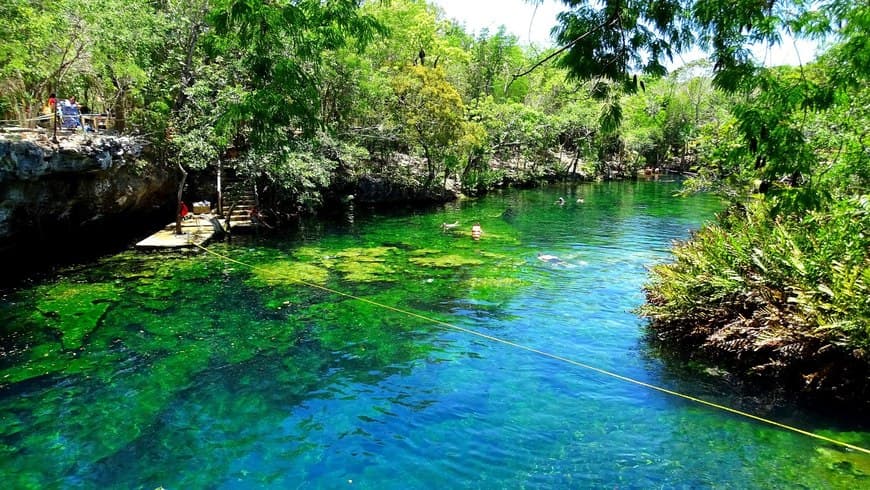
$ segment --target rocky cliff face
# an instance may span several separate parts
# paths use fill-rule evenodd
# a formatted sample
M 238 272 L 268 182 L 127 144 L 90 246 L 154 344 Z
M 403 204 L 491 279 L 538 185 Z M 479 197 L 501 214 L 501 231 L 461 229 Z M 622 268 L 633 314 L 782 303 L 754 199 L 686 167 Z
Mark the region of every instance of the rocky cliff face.
M 176 176 L 167 169 L 148 163 L 143 157 L 143 144 L 134 138 L 85 134 L 66 135 L 54 144 L 44 134 L 0 134 L 0 258 L 41 250 L 52 250 L 62 253 L 62 249 L 84 247 L 136 226 L 135 220 L 141 220 L 174 203 Z

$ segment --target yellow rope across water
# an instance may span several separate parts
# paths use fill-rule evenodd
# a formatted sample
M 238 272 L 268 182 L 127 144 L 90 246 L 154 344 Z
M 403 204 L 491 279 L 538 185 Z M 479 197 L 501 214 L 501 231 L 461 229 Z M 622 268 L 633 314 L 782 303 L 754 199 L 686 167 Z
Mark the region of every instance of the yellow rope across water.
M 743 411 L 648 383 L 631 378 L 571 359 L 497 337 L 479 332 L 447 322 L 357 296 L 303 280 L 286 277 L 289 281 L 369 304 L 412 317 L 420 319 L 451 329 L 517 348 L 605 375 L 617 379 L 727 412 L 830 443 L 842 447 L 870 455 L 870 449 L 865 448 L 834 439 Z M 221 259 L 253 269 L 257 267 L 211 250 L 198 244 L 193 245 Z

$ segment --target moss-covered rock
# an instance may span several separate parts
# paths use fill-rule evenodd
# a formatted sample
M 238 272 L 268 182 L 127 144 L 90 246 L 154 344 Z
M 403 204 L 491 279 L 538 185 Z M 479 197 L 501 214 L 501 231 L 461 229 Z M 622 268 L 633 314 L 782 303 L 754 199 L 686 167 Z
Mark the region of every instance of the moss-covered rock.
M 45 326 L 59 331 L 63 349 L 77 349 L 82 346 L 83 339 L 97 327 L 101 318 L 113 303 L 118 301 L 120 292 L 116 284 L 79 284 L 64 282 L 45 287 L 38 295 L 39 299 L 36 306 L 37 310 L 34 314 L 41 318 Z
M 336 269 L 342 273 L 345 280 L 355 282 L 394 282 L 397 278 L 395 277 L 396 269 L 386 264 L 374 261 L 359 261 L 347 260 L 341 262 L 336 265 Z
M 264 286 L 311 283 L 321 285 L 326 283 L 329 275 L 329 272 L 327 268 L 307 263 L 285 260 L 275 262 L 262 264 L 252 270 L 253 275 L 249 283 L 256 286 Z
M 481 265 L 485 262 L 479 259 L 466 257 L 455 254 L 446 254 L 448 255 L 432 256 L 430 255 L 410 258 L 409 261 L 421 267 L 436 268 L 452 268 L 468 266 L 477 266 Z

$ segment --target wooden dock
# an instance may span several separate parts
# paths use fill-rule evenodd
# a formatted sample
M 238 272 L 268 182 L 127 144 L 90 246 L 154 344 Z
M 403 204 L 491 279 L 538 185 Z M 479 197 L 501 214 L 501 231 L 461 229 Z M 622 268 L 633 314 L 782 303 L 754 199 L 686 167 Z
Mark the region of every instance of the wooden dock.
M 160 230 L 136 244 L 136 248 L 179 248 L 201 246 L 217 234 L 224 233 L 218 219 L 211 213 L 194 215 L 191 219 L 182 221 L 182 234 L 175 234 L 175 222 L 170 223 Z

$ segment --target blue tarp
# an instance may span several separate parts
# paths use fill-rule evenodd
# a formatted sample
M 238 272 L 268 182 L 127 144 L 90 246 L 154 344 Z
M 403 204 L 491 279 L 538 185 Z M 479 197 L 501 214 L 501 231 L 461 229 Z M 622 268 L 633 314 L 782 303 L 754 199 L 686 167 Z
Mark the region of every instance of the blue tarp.
M 59 112 L 61 119 L 61 127 L 67 129 L 72 129 L 81 127 L 81 114 L 78 105 L 71 103 L 67 100 L 62 100 L 59 105 Z

